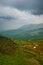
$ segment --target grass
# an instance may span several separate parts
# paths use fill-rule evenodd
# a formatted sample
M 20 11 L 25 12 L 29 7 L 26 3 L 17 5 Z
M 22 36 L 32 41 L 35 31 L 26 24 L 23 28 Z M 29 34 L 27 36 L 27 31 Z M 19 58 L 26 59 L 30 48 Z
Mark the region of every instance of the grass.
M 41 58 L 37 57 L 39 56 L 35 57 L 31 54 L 29 54 L 22 52 L 18 51 L 20 52 L 18 52 L 14 55 L 12 55 L 0 54 L 0 65 L 35 65 L 33 64 L 37 65 L 38 64 L 38 65 L 42 65 L 43 63 L 41 60 L 39 63 L 39 59 Z M 34 60 L 35 60 L 35 61 L 34 62 Z M 37 63 L 36 63 L 36 62 L 37 62 Z
M 4 37 L 0 37 L 1 41 L 0 42 L 0 65 L 43 65 L 43 40 L 28 40 L 26 41 L 27 40 L 22 41 L 24 40 L 12 40 L 8 38 Z M 38 44 L 38 48 L 34 49 L 34 43 L 37 43 Z M 24 46 L 25 44 L 25 48 Z M 40 53 L 39 51 L 40 49 Z M 3 54 L 2 52 L 3 50 Z M 4 39 L 4 40 L 3 41 L 3 39 Z M 32 46 L 29 46 L 30 45 Z M 22 46 L 23 46 L 23 47 L 22 48 Z
M 0 54 L 0 65 L 28 65 L 28 61 L 27 63 L 24 59 L 25 56 L 21 53 L 16 53 L 18 54 L 11 56 L 12 55 L 8 56 L 10 55 L 4 55 Z

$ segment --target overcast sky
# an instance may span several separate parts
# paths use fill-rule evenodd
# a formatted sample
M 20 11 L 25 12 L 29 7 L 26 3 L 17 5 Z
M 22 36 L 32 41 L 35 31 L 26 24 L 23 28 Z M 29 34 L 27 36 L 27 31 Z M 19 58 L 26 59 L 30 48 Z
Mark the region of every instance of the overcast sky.
M 43 23 L 43 0 L 0 0 L 0 31 L 3 30 L 17 29 L 18 28 L 22 26 L 22 25 L 31 24 L 38 24 Z

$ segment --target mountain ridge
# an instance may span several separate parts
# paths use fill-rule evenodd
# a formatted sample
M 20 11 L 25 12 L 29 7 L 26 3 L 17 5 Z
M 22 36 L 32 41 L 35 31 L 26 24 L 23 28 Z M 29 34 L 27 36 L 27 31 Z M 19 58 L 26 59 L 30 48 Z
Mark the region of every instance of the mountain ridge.
M 35 40 L 35 35 L 37 39 L 38 37 L 38 39 L 41 38 L 43 39 L 43 24 L 32 24 L 30 25 L 25 25 L 18 29 L 14 30 L 5 31 L 0 33 L 1 34 L 12 38 L 19 39 L 24 39 L 22 40 L 26 39 L 24 40 L 28 39 L 27 40 L 31 38 L 32 36 Z M 38 36 L 39 34 L 39 38 Z M 29 36 L 29 37 L 28 38 L 28 36 Z

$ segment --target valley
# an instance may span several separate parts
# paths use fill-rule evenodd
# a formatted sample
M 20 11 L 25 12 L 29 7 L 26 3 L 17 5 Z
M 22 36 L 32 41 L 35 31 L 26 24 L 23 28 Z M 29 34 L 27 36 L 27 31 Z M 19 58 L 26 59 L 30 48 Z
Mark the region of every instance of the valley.
M 1 35 L 11 38 L 17 40 L 32 40 L 43 39 L 43 24 L 31 24 L 29 25 L 25 25 L 17 29 L 13 30 L 11 30 L 1 31 L 0 34 Z

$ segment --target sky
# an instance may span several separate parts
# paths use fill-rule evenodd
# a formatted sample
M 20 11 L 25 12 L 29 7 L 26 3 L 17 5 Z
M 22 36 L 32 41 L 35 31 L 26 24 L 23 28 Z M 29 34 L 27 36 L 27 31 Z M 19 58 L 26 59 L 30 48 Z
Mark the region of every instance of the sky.
M 9 30 L 16 29 L 24 25 L 31 24 L 39 24 L 43 23 L 43 0 L 0 0 L 0 31 L 5 30 Z

